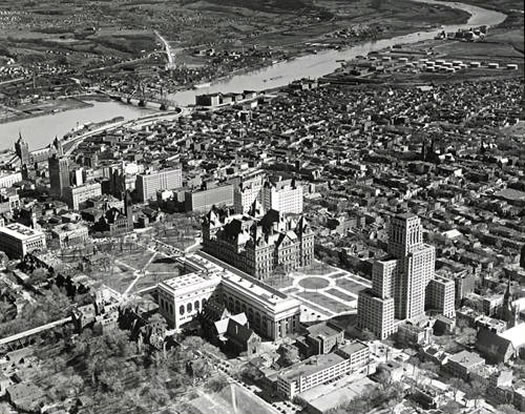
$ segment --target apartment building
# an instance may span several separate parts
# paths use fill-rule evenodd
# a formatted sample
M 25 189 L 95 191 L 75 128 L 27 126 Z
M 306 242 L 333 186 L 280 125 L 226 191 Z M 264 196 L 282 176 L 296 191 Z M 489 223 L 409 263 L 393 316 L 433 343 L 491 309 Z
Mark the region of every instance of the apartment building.
M 155 199 L 158 191 L 169 189 L 174 189 L 182 187 L 182 171 L 179 167 L 175 169 L 167 169 L 147 174 L 138 174 L 136 178 L 136 190 L 139 201 L 144 202 Z

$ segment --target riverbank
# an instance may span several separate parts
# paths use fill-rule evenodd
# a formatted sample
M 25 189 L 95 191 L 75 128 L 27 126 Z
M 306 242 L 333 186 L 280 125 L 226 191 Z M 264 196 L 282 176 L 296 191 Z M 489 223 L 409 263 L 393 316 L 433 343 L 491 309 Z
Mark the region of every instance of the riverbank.
M 54 100 L 47 100 L 40 102 L 23 104 L 16 107 L 10 107 L 6 105 L 1 107 L 0 123 L 5 123 L 14 122 L 46 115 L 55 114 L 65 111 L 86 108 L 94 105 L 84 101 L 75 97 L 76 98 L 66 98 Z
M 257 42 L 269 46 L 276 43 L 273 47 L 287 57 L 275 63 L 271 60 L 254 65 L 235 69 L 224 76 L 204 79 L 213 84 L 223 84 L 234 77 L 260 71 L 281 63 L 328 50 L 344 50 L 366 42 L 381 40 L 404 35 L 416 31 L 425 30 L 440 24 L 456 24 L 465 23 L 469 16 L 468 12 L 446 5 L 429 5 L 411 0 L 383 0 L 380 5 L 366 6 L 360 3 L 358 8 L 351 12 L 346 10 L 330 9 L 331 5 L 325 5 L 335 17 L 330 21 L 309 24 L 296 32 L 289 29 L 275 31 L 257 37 Z M 82 97 L 46 101 L 15 107 L 4 107 L 3 116 L 0 110 L 0 123 L 8 123 L 61 112 L 85 108 L 91 105 Z M 169 94 L 170 98 L 178 94 L 188 92 L 192 85 L 188 84 Z M 349 36 L 338 33 L 348 25 L 359 28 Z M 103 101 L 102 97 L 91 95 L 88 101 Z M 178 104 L 185 105 L 195 103 L 187 100 Z M 419 16 L 424 16 L 424 24 Z
M 126 120 L 135 119 L 144 116 L 150 115 L 156 112 L 150 109 L 142 108 L 117 102 L 110 99 L 98 97 L 95 101 L 89 101 L 90 105 L 76 109 L 72 109 L 61 112 L 23 119 L 12 122 L 0 124 L 0 150 L 12 148 L 20 132 L 32 150 L 43 147 L 47 145 L 53 140 L 55 136 L 61 137 L 71 132 L 87 123 L 97 123 L 120 116 L 123 116 Z
M 286 58 L 245 67 L 233 70 L 227 75 L 214 78 L 208 78 L 201 80 L 198 84 L 209 83 L 213 86 L 223 84 L 236 76 L 260 72 L 279 64 L 328 51 L 343 51 L 366 43 L 399 37 L 415 32 L 431 30 L 436 30 L 443 25 L 467 24 L 471 14 L 463 10 L 446 5 L 431 5 L 412 0 L 403 0 L 394 2 L 386 0 L 377 13 L 332 21 L 328 23 L 333 31 L 321 30 L 323 24 L 311 25 L 315 31 L 303 33 L 286 32 L 287 43 L 283 45 L 274 40 L 278 38 L 282 40 L 282 30 L 272 35 L 264 35 L 257 38 L 262 44 L 269 45 L 286 54 Z M 366 18 L 366 25 L 374 28 L 352 37 L 338 37 L 338 31 L 332 28 L 337 27 L 342 27 L 346 24 L 353 24 L 361 27 Z M 178 94 L 190 91 L 195 88 L 183 86 L 169 93 L 169 97 L 173 99 Z M 425 23 L 421 25 L 421 18 L 417 18 L 417 14 L 424 10 L 431 11 L 425 18 Z M 388 19 L 388 23 L 383 22 L 381 15 L 393 13 L 394 17 Z M 198 88 L 196 92 L 205 93 L 210 88 Z M 409 14 L 408 5 L 412 6 Z M 184 102 L 185 106 L 191 102 Z M 408 22 L 413 23 L 408 27 Z
M 102 95 L 85 94 L 73 97 L 68 97 L 50 100 L 45 100 L 40 102 L 23 104 L 16 107 L 11 107 L 4 105 L 0 105 L 0 124 L 20 121 L 48 115 L 52 115 L 68 111 L 86 108 L 93 107 L 95 102 L 108 102 L 110 99 Z
M 248 90 L 268 90 L 282 87 L 299 78 L 319 78 L 333 72 L 340 66 L 340 61 L 353 59 L 360 55 L 365 56 L 369 53 L 402 44 L 412 44 L 424 40 L 433 39 L 437 33 L 436 29 L 430 31 L 426 29 L 421 31 L 403 35 L 369 41 L 361 41 L 339 50 L 330 49 L 322 50 L 315 54 L 308 54 L 277 63 L 271 66 L 254 71 L 246 71 L 216 82 L 209 87 L 196 90 L 183 90 L 166 97 L 181 106 L 194 104 L 196 95 L 211 93 L 224 93 Z M 99 122 L 122 114 L 127 118 L 136 118 L 153 112 L 146 109 L 134 107 L 115 102 L 101 102 L 92 107 L 38 118 L 38 122 L 28 120 L 21 123 L 10 123 L 0 127 L 0 136 L 7 137 L 0 143 L 6 147 L 11 146 L 21 130 L 25 138 L 30 138 L 30 146 L 33 148 L 46 145 L 56 136 L 62 136 L 74 128 L 86 122 Z M 451 6 L 458 8 L 471 16 L 466 23 L 445 26 L 439 30 L 453 31 L 470 26 L 485 25 L 496 25 L 505 20 L 506 15 L 459 3 L 450 3 Z M 414 0 L 415 3 L 442 4 L 432 0 Z M 411 31 L 405 28 L 404 33 Z M 81 111 L 91 111 L 86 113 Z

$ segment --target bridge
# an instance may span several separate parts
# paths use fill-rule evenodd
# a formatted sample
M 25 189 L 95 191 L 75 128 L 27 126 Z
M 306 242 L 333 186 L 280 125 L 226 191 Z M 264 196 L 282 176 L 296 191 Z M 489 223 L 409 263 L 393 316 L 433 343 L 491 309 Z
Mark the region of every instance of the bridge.
M 150 107 L 161 110 L 174 110 L 178 108 L 177 102 L 168 98 L 167 97 L 165 92 L 161 89 L 160 96 L 152 93 L 146 93 L 142 84 L 140 83 L 132 93 L 124 93 L 116 91 L 108 91 L 97 87 L 98 92 L 112 99 L 137 106 L 144 107 Z
M 40 334 L 44 332 L 66 324 L 72 321 L 72 317 L 70 316 L 38 327 L 27 330 L 23 332 L 0 339 L 0 349 L 9 349 L 11 350 L 20 348 L 26 346 L 27 344 L 33 336 Z

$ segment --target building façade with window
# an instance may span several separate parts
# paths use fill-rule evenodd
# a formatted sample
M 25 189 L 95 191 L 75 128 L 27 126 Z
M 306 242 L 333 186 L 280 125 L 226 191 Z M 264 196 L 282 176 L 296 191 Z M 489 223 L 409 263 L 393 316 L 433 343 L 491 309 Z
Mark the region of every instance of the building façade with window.
M 258 202 L 254 203 L 248 214 L 234 214 L 228 209 L 212 208 L 203 221 L 203 250 L 221 260 L 260 280 L 268 279 L 278 267 L 287 272 L 312 264 L 314 256 L 314 233 L 304 217 L 295 215 L 286 215 L 272 209 L 265 213 Z
M 249 323 L 249 327 L 262 337 L 273 340 L 284 337 L 299 331 L 300 309 L 300 302 L 274 289 L 247 275 L 240 275 L 207 261 L 203 258 L 195 255 L 185 258 L 185 266 L 192 269 L 192 273 L 179 276 L 159 283 L 157 287 L 158 301 L 161 314 L 166 318 L 171 328 L 178 329 L 183 325 L 193 320 L 206 306 L 211 301 L 222 304 L 232 313 L 245 313 Z M 204 268 L 200 262 L 207 263 Z

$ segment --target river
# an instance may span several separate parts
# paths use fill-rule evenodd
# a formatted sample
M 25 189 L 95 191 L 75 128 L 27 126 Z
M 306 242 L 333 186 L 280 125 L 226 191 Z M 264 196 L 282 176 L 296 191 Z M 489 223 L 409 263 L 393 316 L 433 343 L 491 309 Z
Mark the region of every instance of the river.
M 280 87 L 300 78 L 317 78 L 331 73 L 340 66 L 339 60 L 347 60 L 399 44 L 408 44 L 433 38 L 439 30 L 454 31 L 460 28 L 483 25 L 494 26 L 505 20 L 506 14 L 459 2 L 428 0 L 412 0 L 419 2 L 452 7 L 468 12 L 471 16 L 465 25 L 447 25 L 438 30 L 423 31 L 387 39 L 366 42 L 340 50 L 328 50 L 283 62 L 252 72 L 236 75 L 228 79 L 216 82 L 207 88 L 177 92 L 168 97 L 178 104 L 184 106 L 193 104 L 196 95 L 214 92 L 236 92 L 246 90 L 260 90 Z M 74 110 L 4 124 L 0 124 L 0 150 L 12 147 L 20 131 L 32 150 L 46 145 L 56 136 L 61 136 L 78 125 L 87 122 L 98 122 L 120 116 L 130 120 L 146 114 L 151 114 L 151 110 L 131 106 L 115 102 L 95 102 L 93 107 Z

